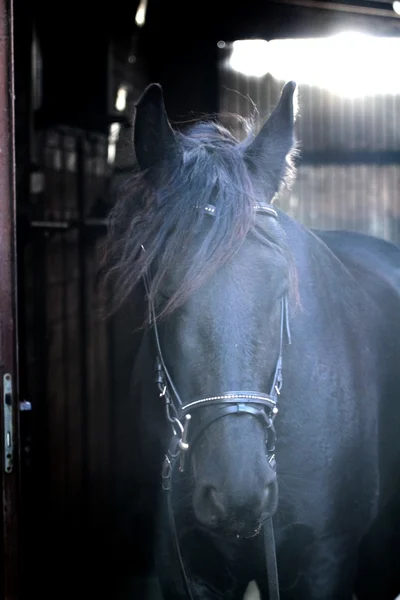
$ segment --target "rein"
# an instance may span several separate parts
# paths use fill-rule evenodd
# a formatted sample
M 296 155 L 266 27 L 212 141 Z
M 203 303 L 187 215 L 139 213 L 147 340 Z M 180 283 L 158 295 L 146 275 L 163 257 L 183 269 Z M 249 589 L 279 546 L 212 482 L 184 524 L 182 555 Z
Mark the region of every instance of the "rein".
M 173 435 L 162 468 L 162 488 L 167 496 L 168 514 L 174 545 L 180 568 L 184 588 L 189 600 L 193 598 L 180 549 L 171 497 L 172 487 L 172 477 L 175 466 L 179 461 L 179 471 L 184 473 L 186 460 L 189 451 L 196 441 L 212 423 L 221 418 L 235 414 L 246 414 L 256 417 L 263 425 L 267 433 L 266 449 L 268 461 L 272 468 L 276 470 L 275 450 L 276 436 L 274 420 L 278 412 L 278 401 L 282 386 L 283 341 L 285 332 L 290 345 L 291 341 L 289 324 L 287 295 L 283 295 L 281 302 L 279 353 L 269 394 L 253 391 L 228 391 L 213 396 L 198 398 L 184 404 L 181 399 L 166 366 L 160 342 L 154 303 L 149 299 L 149 320 L 153 327 L 157 355 L 155 368 L 156 374 L 155 380 L 164 403 L 166 418 L 170 422 Z M 265 560 L 268 582 L 269 600 L 279 600 L 280 596 L 272 516 L 263 523 L 264 534 Z M 215 406 L 215 411 L 200 427 L 192 417 L 205 406 Z M 269 204 L 256 203 L 253 209 L 278 219 L 278 212 Z M 203 207 L 205 213 L 214 217 L 216 209 L 213 205 L 208 204 Z M 145 290 L 149 298 L 149 279 L 146 273 L 144 279 Z

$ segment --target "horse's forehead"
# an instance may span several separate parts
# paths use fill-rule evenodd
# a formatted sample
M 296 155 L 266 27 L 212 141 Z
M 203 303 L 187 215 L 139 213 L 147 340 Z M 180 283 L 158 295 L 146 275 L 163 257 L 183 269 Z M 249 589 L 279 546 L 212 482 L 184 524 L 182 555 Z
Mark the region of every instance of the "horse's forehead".
M 197 302 L 201 302 L 206 298 L 210 304 L 209 309 L 216 304 L 228 304 L 228 298 L 235 296 L 238 302 L 244 297 L 250 299 L 261 294 L 266 302 L 273 296 L 280 281 L 284 279 L 287 272 L 287 266 L 285 257 L 274 245 L 270 246 L 260 243 L 260 241 L 249 236 L 243 242 L 231 258 L 221 265 L 207 277 L 190 297 L 191 305 L 195 306 Z M 190 261 L 183 263 L 177 259 L 173 269 L 165 276 L 166 287 L 174 288 L 179 286 L 185 273 L 191 266 Z M 204 260 L 212 261 L 212 257 Z

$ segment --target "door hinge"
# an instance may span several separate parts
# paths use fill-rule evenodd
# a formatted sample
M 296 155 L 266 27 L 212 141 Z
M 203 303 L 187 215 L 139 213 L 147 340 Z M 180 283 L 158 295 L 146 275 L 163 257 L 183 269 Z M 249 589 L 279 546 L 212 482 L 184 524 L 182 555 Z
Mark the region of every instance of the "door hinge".
M 13 470 L 14 448 L 13 421 L 13 395 L 12 378 L 10 374 L 6 373 L 3 377 L 3 403 L 4 425 L 4 469 L 6 473 L 11 473 Z

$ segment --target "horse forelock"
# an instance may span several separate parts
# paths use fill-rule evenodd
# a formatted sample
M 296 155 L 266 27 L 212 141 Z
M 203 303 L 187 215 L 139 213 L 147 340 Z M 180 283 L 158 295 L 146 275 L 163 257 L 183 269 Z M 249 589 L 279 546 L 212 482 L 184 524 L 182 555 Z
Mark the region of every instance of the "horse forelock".
M 181 281 L 163 308 L 160 317 L 169 313 L 182 303 L 210 275 L 220 266 L 232 257 L 250 231 L 254 229 L 254 203 L 266 200 L 261 198 L 257 180 L 249 171 L 243 158 L 243 145 L 236 140 L 227 129 L 212 121 L 195 123 L 187 132 L 177 134 L 183 150 L 183 161 L 179 163 L 172 162 L 160 166 L 153 178 L 148 172 L 135 168 L 130 178 L 123 183 L 118 200 L 109 217 L 109 229 L 105 252 L 104 268 L 106 281 L 113 278 L 115 292 L 114 307 L 120 306 L 130 295 L 145 273 L 151 272 L 150 298 L 154 301 L 168 272 L 179 264 L 182 274 Z M 263 236 L 263 240 L 288 255 L 286 244 L 271 231 L 271 235 Z M 215 217 L 208 216 L 203 209 L 206 204 L 215 205 Z M 193 245 L 193 240 L 201 231 L 205 232 L 200 242 Z M 203 227 L 205 218 L 208 222 L 208 228 Z

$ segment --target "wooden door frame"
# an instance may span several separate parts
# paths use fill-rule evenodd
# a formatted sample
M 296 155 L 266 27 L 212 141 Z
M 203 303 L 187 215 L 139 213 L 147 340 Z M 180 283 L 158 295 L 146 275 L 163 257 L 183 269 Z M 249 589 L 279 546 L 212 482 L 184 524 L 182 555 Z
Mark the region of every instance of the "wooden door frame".
M 14 84 L 13 0 L 0 0 L 0 399 L 0 419 L 1 441 L 0 448 L 2 493 L 0 503 L 2 517 L 0 529 L 1 534 L 0 551 L 1 574 L 0 579 L 0 596 L 6 600 L 18 600 L 20 553 L 19 509 L 20 493 L 19 442 L 19 416 L 17 342 L 16 224 L 15 161 Z M 5 441 L 7 432 L 5 426 L 7 416 L 11 416 L 11 425 L 8 438 L 10 450 L 6 450 Z M 4 406 L 4 394 L 10 392 L 7 396 L 8 408 Z M 13 458 L 7 466 L 6 461 L 7 453 Z M 11 384 L 11 391 L 6 388 L 6 383 Z

